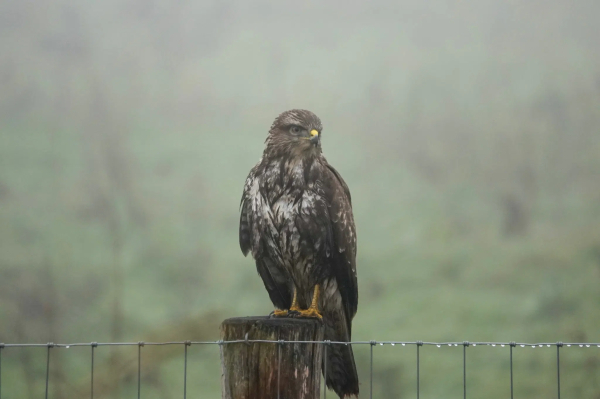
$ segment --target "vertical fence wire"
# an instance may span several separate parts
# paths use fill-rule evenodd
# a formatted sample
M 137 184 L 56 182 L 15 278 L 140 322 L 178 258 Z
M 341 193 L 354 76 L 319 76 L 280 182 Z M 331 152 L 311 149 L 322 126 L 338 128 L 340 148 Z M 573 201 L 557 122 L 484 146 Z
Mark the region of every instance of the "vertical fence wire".
M 91 346 L 91 366 L 90 391 L 90 395 L 91 399 L 93 399 L 94 395 L 94 360 L 95 348 L 97 347 L 97 343 L 92 341 Z
M 325 341 L 323 345 L 324 355 L 323 353 L 324 365 L 324 375 L 323 394 L 323 398 L 326 399 L 327 391 L 327 370 L 328 364 L 327 366 L 327 361 L 328 355 L 327 357 L 328 346 L 328 342 L 331 342 L 329 341 Z
M 277 399 L 280 399 L 280 378 L 281 358 L 281 347 L 283 344 L 283 340 L 279 340 L 278 344 L 277 345 L 278 358 L 277 367 Z
M 417 341 L 416 345 L 417 351 L 417 399 L 419 399 L 420 395 L 420 348 L 423 344 L 423 342 L 421 341 Z
M 4 344 L 2 343 L 0 343 L 0 399 L 1 399 L 2 394 L 1 396 L 2 380 L 2 351 L 4 347 Z
M 184 344 L 184 387 L 183 398 L 186 399 L 187 395 L 187 368 L 188 350 L 188 346 L 192 345 L 191 344 L 191 341 L 185 341 Z
M 45 399 L 49 398 L 48 397 L 49 383 L 50 358 L 50 349 L 55 345 L 52 343 L 48 343 L 47 346 L 47 355 L 46 374 L 45 393 Z
M 564 346 L 563 345 L 562 342 L 558 342 L 556 346 L 557 352 L 557 379 L 558 399 L 560 399 L 561 395 L 560 380 L 560 347 Z
M 217 343 L 219 347 L 219 351 L 221 368 L 222 378 L 225 378 L 225 366 L 224 357 L 223 344 L 223 340 L 218 340 Z M 247 345 L 251 345 L 248 341 L 248 333 L 246 333 L 246 337 L 245 341 Z M 224 383 L 224 388 L 223 386 L 224 391 L 222 392 L 226 392 L 225 389 L 229 390 L 229 387 L 228 389 Z
M 141 349 L 143 345 L 144 347 L 144 343 L 140 341 L 138 344 L 138 359 L 137 378 L 138 376 L 137 383 L 137 398 L 140 399 L 141 395 Z
M 513 376 L 513 348 L 517 345 L 513 342 L 511 342 L 510 345 L 510 385 L 511 399 L 515 398 L 514 397 L 514 393 Z
M 372 399 L 373 395 L 373 348 L 376 344 L 376 342 L 375 341 L 371 341 L 370 344 L 370 399 Z
M 466 399 L 466 349 L 469 344 L 469 343 L 465 341 L 463 344 L 463 398 Z

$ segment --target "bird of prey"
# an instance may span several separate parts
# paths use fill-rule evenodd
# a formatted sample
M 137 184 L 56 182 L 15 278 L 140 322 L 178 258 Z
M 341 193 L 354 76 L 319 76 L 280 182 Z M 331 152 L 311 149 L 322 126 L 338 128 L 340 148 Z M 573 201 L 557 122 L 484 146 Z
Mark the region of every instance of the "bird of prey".
M 356 233 L 349 189 L 340 175 L 326 160 L 321 149 L 322 124 L 319 118 L 311 111 L 294 109 L 284 112 L 277 117 L 270 128 L 262 158 L 250 172 L 243 190 L 239 231 L 240 246 L 244 256 L 251 252 L 260 276 L 276 309 L 273 313 L 275 317 L 315 317 L 324 321 L 326 341 L 351 341 L 351 324 L 357 310 L 358 296 L 356 266 Z M 351 345 L 330 345 L 327 351 L 326 368 L 327 386 L 335 391 L 340 398 L 358 397 L 359 388 L 357 373 Z

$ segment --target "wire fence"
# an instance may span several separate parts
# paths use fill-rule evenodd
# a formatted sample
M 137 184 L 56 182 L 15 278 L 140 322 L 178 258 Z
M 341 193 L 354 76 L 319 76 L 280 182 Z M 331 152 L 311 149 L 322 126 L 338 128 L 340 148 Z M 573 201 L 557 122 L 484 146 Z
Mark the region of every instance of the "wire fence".
M 122 346 L 138 346 L 137 363 L 137 398 L 141 398 L 142 347 L 147 346 L 157 346 L 178 345 L 184 348 L 183 387 L 183 398 L 187 399 L 188 348 L 193 345 L 216 345 L 220 346 L 221 362 L 223 361 L 223 345 L 244 343 L 249 344 L 255 343 L 272 344 L 277 344 L 279 349 L 283 344 L 320 344 L 324 346 L 324 359 L 326 359 L 327 349 L 330 345 L 370 345 L 370 362 L 369 399 L 373 399 L 373 365 L 374 359 L 373 350 L 375 346 L 391 345 L 412 346 L 416 348 L 415 354 L 416 368 L 416 398 L 420 399 L 420 348 L 424 346 L 451 347 L 462 347 L 463 357 L 463 398 L 467 399 L 467 348 L 481 346 L 508 348 L 510 361 L 510 398 L 514 399 L 513 360 L 513 349 L 517 347 L 528 348 L 556 347 L 556 378 L 557 398 L 561 399 L 561 373 L 560 356 L 561 348 L 568 347 L 593 348 L 600 348 L 600 343 L 572 343 L 554 342 L 532 343 L 504 342 L 435 342 L 413 341 L 362 341 L 340 342 L 327 340 L 323 341 L 254 340 L 247 339 L 226 341 L 179 341 L 157 342 L 134 342 L 104 343 L 98 342 L 63 344 L 49 342 L 45 344 L 8 344 L 0 343 L 0 399 L 2 398 L 2 352 L 11 348 L 46 348 L 45 399 L 48 399 L 51 362 L 51 353 L 53 349 L 68 349 L 72 347 L 91 347 L 90 382 L 90 398 L 94 399 L 94 360 L 95 352 L 99 347 Z M 327 391 L 324 383 L 322 398 L 326 399 Z M 281 353 L 278 348 L 278 363 L 281 358 Z M 277 381 L 278 390 L 280 376 L 278 372 Z

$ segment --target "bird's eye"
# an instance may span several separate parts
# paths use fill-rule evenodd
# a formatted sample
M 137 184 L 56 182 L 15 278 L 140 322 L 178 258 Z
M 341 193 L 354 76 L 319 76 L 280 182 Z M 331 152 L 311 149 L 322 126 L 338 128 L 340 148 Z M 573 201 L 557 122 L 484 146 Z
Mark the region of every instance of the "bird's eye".
M 293 126 L 290 128 L 290 132 L 293 134 L 299 134 L 303 131 L 302 130 L 299 126 Z

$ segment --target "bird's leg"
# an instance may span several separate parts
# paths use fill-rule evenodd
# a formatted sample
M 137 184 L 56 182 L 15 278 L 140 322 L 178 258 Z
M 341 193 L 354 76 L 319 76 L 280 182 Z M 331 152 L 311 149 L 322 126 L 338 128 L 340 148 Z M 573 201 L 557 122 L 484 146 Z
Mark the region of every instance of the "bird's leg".
M 318 304 L 320 288 L 319 284 L 316 284 L 314 290 L 312 301 L 310 307 L 306 310 L 299 310 L 299 317 L 306 317 L 317 318 L 322 319 L 322 316 L 318 309 Z
M 291 314 L 299 314 L 300 310 L 300 309 L 297 304 L 297 291 L 294 287 L 294 293 L 292 302 L 291 307 L 290 307 L 288 312 L 288 310 L 283 310 L 275 309 L 272 314 L 273 316 L 278 317 L 285 317 Z
M 289 310 L 290 313 L 298 314 L 301 310 L 298 305 L 297 300 L 297 290 L 298 289 L 294 288 L 294 293 L 292 302 L 291 306 Z

